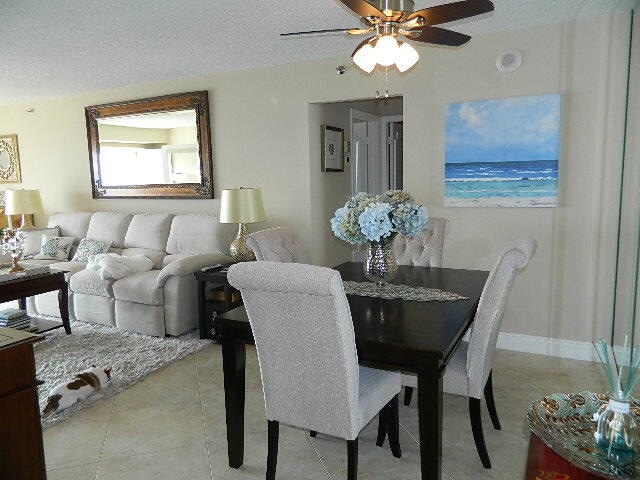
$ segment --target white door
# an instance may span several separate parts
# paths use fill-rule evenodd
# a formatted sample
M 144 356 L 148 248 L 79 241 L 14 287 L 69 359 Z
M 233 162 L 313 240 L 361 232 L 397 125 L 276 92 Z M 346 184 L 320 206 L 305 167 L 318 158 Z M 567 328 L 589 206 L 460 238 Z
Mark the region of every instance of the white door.
M 383 190 L 392 189 L 402 190 L 403 186 L 403 120 L 401 115 L 397 116 L 389 116 L 381 117 L 381 124 L 383 143 L 384 160 L 383 161 L 382 176 Z
M 352 188 L 354 193 L 363 192 L 378 194 L 382 192 L 380 178 L 381 180 L 381 173 L 378 143 L 380 123 L 380 118 L 374 115 L 351 108 L 351 146 L 353 167 L 352 168 Z

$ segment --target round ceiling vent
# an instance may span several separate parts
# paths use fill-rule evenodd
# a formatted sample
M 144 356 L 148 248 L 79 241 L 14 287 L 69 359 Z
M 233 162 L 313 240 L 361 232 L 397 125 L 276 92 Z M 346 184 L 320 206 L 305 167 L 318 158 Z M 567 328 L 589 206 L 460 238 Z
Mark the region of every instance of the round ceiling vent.
M 521 66 L 522 62 L 522 53 L 517 50 L 506 50 L 498 55 L 496 62 L 497 69 L 503 73 L 510 73 L 515 71 Z

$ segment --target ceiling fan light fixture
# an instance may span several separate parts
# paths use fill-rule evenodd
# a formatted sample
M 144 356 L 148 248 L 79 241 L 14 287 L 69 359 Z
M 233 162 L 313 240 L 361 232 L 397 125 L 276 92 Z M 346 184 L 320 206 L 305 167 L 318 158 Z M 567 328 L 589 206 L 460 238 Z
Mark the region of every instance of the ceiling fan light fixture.
M 373 47 L 369 44 L 365 44 L 354 54 L 353 59 L 354 63 L 362 70 L 367 73 L 371 73 L 375 67 L 377 62 L 377 57 Z
M 417 51 L 410 44 L 406 43 L 402 43 L 397 53 L 395 62 L 397 69 L 401 72 L 405 72 L 416 64 L 419 59 L 419 55 Z
M 398 43 L 394 37 L 389 35 L 384 35 L 378 39 L 374 50 L 376 55 L 377 63 L 385 67 L 391 66 L 395 63 L 399 49 Z

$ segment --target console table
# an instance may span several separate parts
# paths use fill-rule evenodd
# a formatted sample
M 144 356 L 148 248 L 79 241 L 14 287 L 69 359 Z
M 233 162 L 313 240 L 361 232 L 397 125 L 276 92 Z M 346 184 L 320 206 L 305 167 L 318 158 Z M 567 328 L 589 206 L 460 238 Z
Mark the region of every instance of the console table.
M 29 480 L 46 479 L 45 462 L 37 387 L 42 382 L 36 381 L 33 344 L 40 341 L 42 337 L 25 332 L 8 328 L 0 328 L 0 480 L 31 479 Z

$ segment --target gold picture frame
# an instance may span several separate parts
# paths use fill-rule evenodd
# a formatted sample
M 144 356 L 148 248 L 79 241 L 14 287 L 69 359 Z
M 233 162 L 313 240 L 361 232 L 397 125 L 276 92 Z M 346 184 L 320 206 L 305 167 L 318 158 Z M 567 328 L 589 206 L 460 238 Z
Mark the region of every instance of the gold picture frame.
M 321 126 L 321 172 L 344 172 L 344 129 L 325 125 Z
M 21 176 L 17 134 L 11 134 L 9 135 L 0 135 L 0 183 L 17 183 L 21 182 Z

